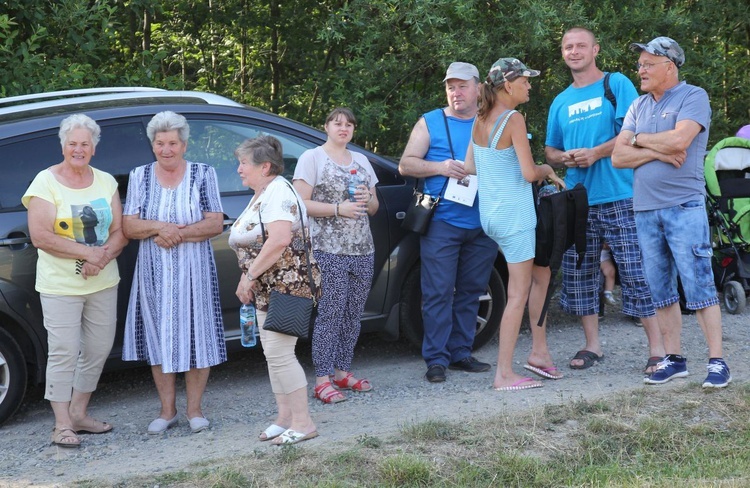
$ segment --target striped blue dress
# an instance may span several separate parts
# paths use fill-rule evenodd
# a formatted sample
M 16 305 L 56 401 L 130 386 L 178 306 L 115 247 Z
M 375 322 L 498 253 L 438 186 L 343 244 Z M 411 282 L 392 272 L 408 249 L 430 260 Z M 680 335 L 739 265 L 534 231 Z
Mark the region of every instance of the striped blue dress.
M 164 373 L 182 372 L 195 368 L 206 368 L 226 361 L 226 349 L 220 303 L 216 265 L 210 240 L 182 243 L 170 249 L 163 249 L 155 244 L 152 237 L 140 241 L 137 262 L 128 307 L 122 358 L 126 360 L 145 360 L 151 365 L 161 365 Z M 163 188 L 158 182 L 154 170 L 155 163 L 139 167 L 131 171 L 124 215 L 140 215 L 141 219 L 189 225 L 202 220 L 204 212 L 222 212 L 221 204 L 215 171 L 210 165 L 188 162 L 182 182 L 174 189 Z
M 479 208 L 481 225 L 486 234 L 498 243 L 504 254 L 513 254 L 520 250 L 514 248 L 524 245 L 528 248 L 529 242 L 523 243 L 512 237 L 536 228 L 536 215 L 531 184 L 524 179 L 514 146 L 503 149 L 495 149 L 510 117 L 515 111 L 507 111 L 500 115 L 493 129 L 494 136 L 487 147 L 478 145 L 472 140 L 478 183 Z M 530 246 L 532 258 L 535 243 L 532 239 Z

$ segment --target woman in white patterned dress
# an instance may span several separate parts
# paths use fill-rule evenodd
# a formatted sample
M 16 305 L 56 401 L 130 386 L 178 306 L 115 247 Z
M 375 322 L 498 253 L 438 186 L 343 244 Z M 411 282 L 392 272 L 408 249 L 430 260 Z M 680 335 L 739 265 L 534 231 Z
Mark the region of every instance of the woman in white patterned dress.
M 157 161 L 131 170 L 123 221 L 123 231 L 128 238 L 141 240 L 128 308 L 123 353 L 123 360 L 146 360 L 150 365 L 161 403 L 160 415 L 148 427 L 148 434 L 158 434 L 177 424 L 175 377 L 178 372 L 185 372 L 187 403 L 186 415 L 193 433 L 206 429 L 210 424 L 202 413 L 201 402 L 211 367 L 227 360 L 219 296 L 217 274 L 210 238 L 220 234 L 223 226 L 223 212 L 214 168 L 204 164 L 184 160 L 190 127 L 183 116 L 168 111 L 156 114 L 148 124 L 147 131 Z

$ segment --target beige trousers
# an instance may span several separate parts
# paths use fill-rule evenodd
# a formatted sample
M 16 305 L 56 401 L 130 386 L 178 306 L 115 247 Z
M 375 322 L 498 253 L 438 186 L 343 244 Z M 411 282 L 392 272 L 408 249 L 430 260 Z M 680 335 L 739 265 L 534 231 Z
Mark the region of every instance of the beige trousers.
M 298 338 L 296 337 L 262 329 L 268 313 L 257 310 L 256 314 L 263 351 L 267 361 L 272 390 L 274 394 L 288 394 L 307 386 L 308 382 L 304 371 L 296 357 L 295 348 Z
M 75 296 L 40 294 L 44 320 L 44 325 L 48 334 L 48 359 L 46 373 L 45 399 L 57 402 L 70 402 L 73 389 L 83 393 L 89 393 L 95 390 L 105 362 L 111 350 L 115 336 L 117 312 L 117 285 L 101 291 L 86 295 Z

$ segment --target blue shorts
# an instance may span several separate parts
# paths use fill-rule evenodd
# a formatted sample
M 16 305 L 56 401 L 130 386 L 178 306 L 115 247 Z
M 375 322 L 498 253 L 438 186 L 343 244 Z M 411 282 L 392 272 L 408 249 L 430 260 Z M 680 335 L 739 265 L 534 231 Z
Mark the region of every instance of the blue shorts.
M 637 231 L 643 255 L 646 277 L 650 287 L 656 308 L 667 307 L 679 301 L 677 278 L 678 274 L 682 283 L 688 309 L 699 310 L 719 303 L 715 287 L 711 264 L 712 252 L 708 222 L 704 203 L 701 199 L 662 209 L 636 212 Z
M 508 236 L 500 237 L 489 235 L 498 245 L 505 258 L 507 263 L 519 263 L 535 258 L 536 228 L 518 232 Z
M 648 284 L 644 275 L 643 265 L 636 230 L 632 199 L 628 198 L 618 201 L 590 206 L 587 223 L 586 238 L 587 248 L 580 268 L 577 267 L 577 255 L 574 247 L 564 254 L 562 263 L 563 283 L 561 294 L 561 307 L 567 313 L 582 316 L 597 314 L 599 309 L 600 270 L 602 244 L 605 240 L 609 245 L 612 256 L 618 267 L 622 291 L 622 312 L 626 315 L 638 317 L 649 317 L 655 315 L 655 310 Z

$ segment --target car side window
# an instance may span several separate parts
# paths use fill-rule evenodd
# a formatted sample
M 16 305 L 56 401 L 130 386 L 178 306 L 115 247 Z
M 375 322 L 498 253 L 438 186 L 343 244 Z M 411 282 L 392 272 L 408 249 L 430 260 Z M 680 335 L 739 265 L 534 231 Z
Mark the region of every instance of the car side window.
M 21 198 L 36 175 L 42 170 L 63 161 L 62 150 L 57 129 L 34 137 L 12 143 L 0 148 L 3 158 L 2 178 L 0 178 L 0 210 L 22 210 Z M 133 121 L 132 123 L 101 125 L 101 137 L 91 162 L 92 166 L 113 175 L 118 182 L 120 197 L 124 199 L 127 191 L 128 176 L 131 169 L 137 166 L 149 163 L 155 160 L 142 123 Z
M 316 144 L 275 130 L 236 121 L 214 120 L 191 118 L 189 122 L 190 126 L 190 137 L 185 158 L 190 161 L 210 164 L 216 170 L 220 193 L 240 192 L 248 190 L 241 185 L 241 181 L 237 173 L 238 162 L 234 155 L 234 151 L 244 140 L 264 135 L 270 135 L 279 139 L 282 144 L 285 165 L 284 176 L 290 180 L 299 157 L 305 150 L 315 147 Z
M 42 170 L 62 161 L 62 148 L 57 133 L 50 133 L 0 146 L 0 152 L 3 156 L 2 165 L 2 176 L 0 180 L 0 211 L 14 210 L 15 211 L 23 209 L 21 198 L 37 174 Z
M 133 168 L 156 161 L 143 124 L 139 122 L 124 123 L 102 124 L 100 141 L 96 148 L 96 153 L 90 164 L 95 167 L 112 175 L 118 183 L 118 188 L 121 200 L 126 198 L 129 173 Z

